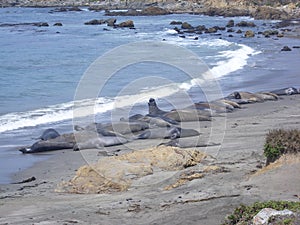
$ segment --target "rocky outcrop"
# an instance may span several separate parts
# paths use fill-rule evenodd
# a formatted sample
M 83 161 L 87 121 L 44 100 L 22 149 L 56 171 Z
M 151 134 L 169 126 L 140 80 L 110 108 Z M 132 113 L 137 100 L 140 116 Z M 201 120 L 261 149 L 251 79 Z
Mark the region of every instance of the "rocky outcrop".
M 96 164 L 83 166 L 78 170 L 74 178 L 68 182 L 64 182 L 57 188 L 56 192 L 83 193 L 108 193 L 128 190 L 134 180 L 159 171 L 173 171 L 182 170 L 200 163 L 207 155 L 195 150 L 184 150 L 177 148 L 160 146 L 162 147 L 136 151 L 119 156 L 107 157 L 100 159 Z
M 251 15 L 256 19 L 264 19 L 271 20 L 290 19 L 291 17 L 286 11 L 275 8 L 274 8 L 267 6 L 260 6 L 262 7 L 258 7 Z
M 0 24 L 0 27 L 6 27 L 21 26 L 31 26 L 44 27 L 48 27 L 49 25 L 48 23 L 44 22 L 35 22 L 31 23 L 8 23 Z
M 272 216 L 274 222 L 276 218 L 277 217 L 283 217 L 287 219 L 288 218 L 294 218 L 295 216 L 295 214 L 291 211 L 287 209 L 280 211 L 270 208 L 263 208 L 253 219 L 253 225 L 265 225 L 269 224 L 269 220 Z M 281 223 L 277 222 L 279 223 L 273 223 L 276 224 L 281 224 Z
M 234 16 L 251 16 L 257 19 L 279 19 L 300 18 L 300 8 L 298 0 L 275 0 L 271 1 L 263 0 L 259 1 L 251 0 L 189 0 L 185 1 L 163 0 L 159 0 L 155 1 L 151 0 L 140 1 L 132 0 L 120 1 L 122 0 L 100 1 L 81 0 L 77 1 L 71 0 L 46 0 L 4 0 L 0 2 L 0 7 L 15 6 L 25 6 L 44 7 L 49 6 L 53 7 L 57 6 L 60 7 L 51 12 L 55 12 L 78 11 L 82 10 L 77 6 L 89 6 L 89 10 L 107 10 L 107 15 L 115 16 L 118 15 L 130 16 L 147 15 L 163 15 L 171 13 L 185 13 L 204 14 L 212 16 L 216 15 L 229 17 Z M 112 9 L 131 9 L 125 12 L 123 11 L 109 11 Z

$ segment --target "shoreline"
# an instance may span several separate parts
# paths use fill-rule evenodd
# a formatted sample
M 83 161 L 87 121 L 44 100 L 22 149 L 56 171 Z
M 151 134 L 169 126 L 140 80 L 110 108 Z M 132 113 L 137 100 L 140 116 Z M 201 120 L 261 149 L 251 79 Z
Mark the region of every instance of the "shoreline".
M 216 160 L 211 160 L 206 163 L 223 167 L 226 172 L 215 173 L 208 175 L 201 179 L 194 180 L 184 185 L 169 191 L 162 190 L 167 180 L 153 185 L 133 186 L 127 191 L 108 194 L 89 194 L 83 195 L 54 192 L 58 184 L 71 179 L 79 167 L 85 164 L 85 160 L 80 153 L 68 150 L 55 152 L 51 158 L 37 164 L 13 177 L 15 181 L 20 181 L 33 176 L 37 179 L 31 183 L 1 185 L 0 223 L 25 224 L 29 223 L 39 224 L 43 222 L 59 224 L 65 221 L 76 221 L 82 224 L 89 224 L 94 223 L 100 219 L 106 224 L 115 224 L 121 221 L 125 224 L 173 224 L 177 219 L 179 223 L 189 220 L 188 224 L 220 224 L 233 208 L 241 203 L 246 204 L 264 200 L 288 200 L 297 201 L 296 193 L 300 184 L 298 173 L 300 164 L 292 164 L 295 166 L 284 165 L 275 171 L 273 170 L 252 177 L 253 172 L 259 170 L 257 166 L 265 164 L 263 153 L 264 136 L 270 129 L 281 128 L 289 129 L 299 127 L 300 119 L 297 110 L 300 105 L 300 95 L 283 96 L 281 100 L 247 105 L 235 112 L 227 114 L 227 126 L 224 139 L 219 152 L 218 147 L 196 148 L 213 156 Z M 84 157 L 98 159 L 103 157 L 101 149 L 83 151 Z M 139 149 L 153 146 L 153 141 L 132 143 L 132 145 Z M 116 151 L 121 154 L 127 151 L 122 145 L 109 148 L 111 155 Z M 136 212 L 130 210 L 137 204 L 141 208 Z M 203 162 L 191 169 L 195 170 L 200 169 Z M 281 177 L 277 174 L 284 174 L 285 182 L 281 182 Z M 268 185 L 274 185 L 276 189 L 266 189 Z M 268 184 L 261 181 L 265 179 L 269 180 Z M 286 186 L 287 182 L 292 182 L 293 185 Z M 192 200 L 192 203 L 179 203 Z M 165 172 L 161 172 L 160 176 L 163 176 Z
M 14 182 L 18 182 L 34 176 L 36 180 L 29 183 L 0 185 L 0 223 L 17 224 L 60 224 L 65 223 L 94 224 L 100 220 L 105 224 L 172 224 L 177 220 L 177 224 L 197 224 L 200 220 L 200 224 L 220 224 L 233 208 L 241 203 L 248 204 L 257 201 L 273 199 L 299 201 L 294 195 L 299 193 L 300 182 L 298 173 L 300 169 L 299 164 L 292 165 L 284 165 L 279 169 L 270 171 L 255 177 L 250 176 L 266 161 L 262 152 L 265 135 L 269 129 L 280 128 L 299 128 L 300 117 L 297 113 L 300 106 L 300 95 L 283 96 L 279 101 L 244 105 L 242 109 L 227 114 L 227 125 L 224 142 L 219 153 L 216 147 L 208 147 L 205 151 L 218 159 L 209 163 L 226 168 L 229 172 L 211 174 L 201 179 L 192 181 L 180 187 L 167 191 L 162 190 L 161 184 L 132 187 L 126 192 L 107 194 L 100 194 L 82 195 L 59 193 L 53 191 L 61 181 L 67 181 L 73 177 L 78 168 L 86 163 L 85 157 L 90 157 L 96 160 L 102 157 L 105 153 L 100 150 L 94 150 L 83 152 L 84 158 L 80 153 L 67 150 L 45 153 L 52 155 L 49 159 L 36 163 L 31 167 L 12 176 Z M 286 67 L 287 73 L 294 73 L 296 82 L 299 76 L 300 66 L 296 61 L 299 56 L 299 49 L 292 49 L 292 52 L 286 52 L 278 53 L 279 58 L 269 60 L 279 66 Z M 291 37 L 286 37 L 278 40 L 278 46 L 295 43 L 299 43 L 299 32 Z M 155 141 L 150 141 L 132 143 L 135 148 L 147 148 L 154 145 Z M 109 147 L 111 154 L 130 151 L 122 146 Z M 280 83 L 276 88 L 284 87 L 290 85 L 299 88 L 300 84 L 291 83 L 289 79 L 284 83 Z M 266 82 L 270 79 L 277 79 L 275 75 L 284 76 L 278 71 L 271 71 Z M 270 89 L 262 81 L 261 90 Z M 249 85 L 245 83 L 245 87 L 241 87 L 241 91 L 252 91 L 245 88 Z M 202 165 L 197 165 L 194 169 L 200 169 Z M 203 147 L 197 150 L 204 151 Z M 270 186 L 277 187 L 272 189 Z

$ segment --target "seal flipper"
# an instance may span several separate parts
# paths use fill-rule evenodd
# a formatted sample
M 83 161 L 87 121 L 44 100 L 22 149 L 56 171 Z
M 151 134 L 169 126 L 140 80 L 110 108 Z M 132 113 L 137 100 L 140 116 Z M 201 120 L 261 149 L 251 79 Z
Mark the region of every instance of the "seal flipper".
M 31 153 L 32 152 L 31 148 L 24 148 L 26 147 L 20 149 L 18 150 L 24 154 Z

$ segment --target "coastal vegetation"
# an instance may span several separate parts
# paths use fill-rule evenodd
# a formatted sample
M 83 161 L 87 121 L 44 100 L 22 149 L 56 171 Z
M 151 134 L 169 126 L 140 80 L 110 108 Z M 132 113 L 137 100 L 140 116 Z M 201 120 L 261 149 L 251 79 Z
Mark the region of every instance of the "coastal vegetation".
M 271 208 L 277 210 L 282 210 L 287 209 L 293 212 L 300 212 L 300 202 L 282 201 L 269 201 L 265 202 L 255 202 L 254 204 L 250 205 L 241 205 L 234 210 L 232 214 L 228 216 L 226 220 L 222 225 L 230 225 L 241 224 L 239 225 L 247 224 L 251 224 L 252 221 L 254 216 L 258 214 L 262 209 L 267 208 Z M 293 222 L 293 218 L 287 218 L 283 219 L 282 223 L 276 223 L 279 224 L 294 224 Z
M 270 130 L 266 137 L 266 141 L 264 145 L 264 154 L 267 158 L 266 165 L 267 165 L 275 161 L 280 158 L 281 155 L 286 154 L 295 154 L 300 152 L 300 130 L 294 129 L 289 130 L 279 129 L 273 129 L 275 130 Z

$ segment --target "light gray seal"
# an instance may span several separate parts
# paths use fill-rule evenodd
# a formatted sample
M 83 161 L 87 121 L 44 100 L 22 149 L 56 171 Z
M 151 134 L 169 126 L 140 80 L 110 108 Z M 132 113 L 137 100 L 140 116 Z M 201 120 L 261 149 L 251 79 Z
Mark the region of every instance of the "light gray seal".
M 95 148 L 99 149 L 99 148 L 112 146 L 119 145 L 123 144 L 128 142 L 128 140 L 122 137 L 112 136 L 99 136 L 99 137 L 91 139 L 89 139 L 83 142 L 76 143 L 73 148 L 74 151 L 77 151 L 85 149 L 91 149 Z
M 288 88 L 284 88 L 271 91 L 270 92 L 275 94 L 278 95 L 289 95 L 300 94 L 300 91 L 298 90 L 294 87 L 286 87 Z

